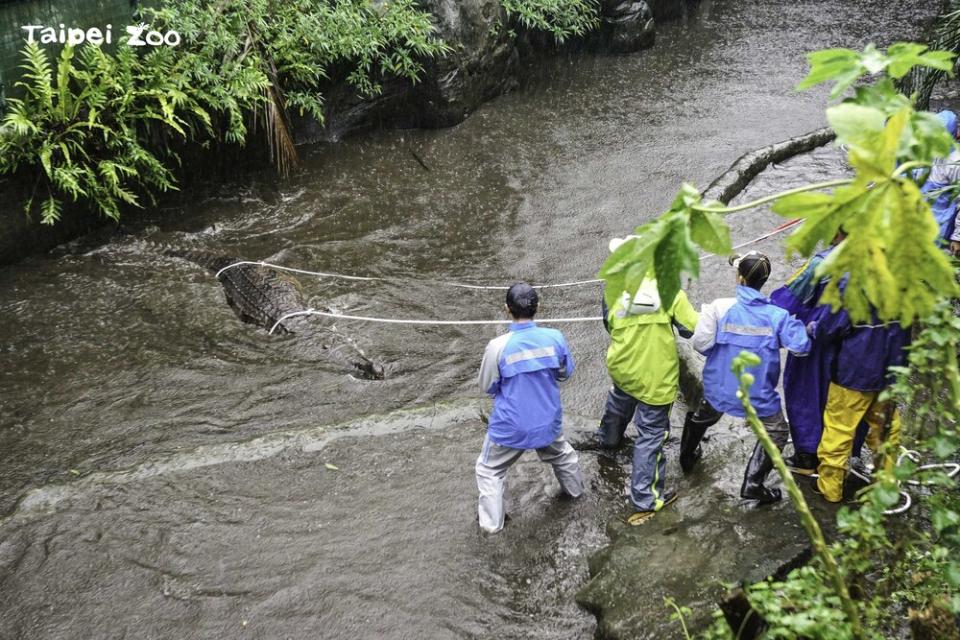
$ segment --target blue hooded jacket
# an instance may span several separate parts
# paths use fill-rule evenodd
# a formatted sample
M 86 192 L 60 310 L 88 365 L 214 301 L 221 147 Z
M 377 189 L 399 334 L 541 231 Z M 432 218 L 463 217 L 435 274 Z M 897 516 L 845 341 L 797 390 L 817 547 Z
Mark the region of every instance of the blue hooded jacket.
M 784 403 L 795 451 L 803 453 L 816 453 L 823 429 L 823 411 L 826 404 L 837 348 L 836 342 L 828 340 L 813 340 L 809 354 L 801 357 L 789 353 L 784 367 L 783 380 Z M 785 309 L 804 324 L 816 319 L 821 310 L 819 302 L 828 280 L 817 276 L 816 271 L 834 247 L 829 247 L 813 256 L 804 267 L 783 286 L 772 292 L 770 298 L 773 303 Z
M 489 341 L 484 354 L 478 379 L 480 390 L 494 397 L 493 408 L 489 421 L 488 434 L 491 441 L 502 446 L 520 449 L 535 449 L 548 446 L 560 436 L 562 429 L 562 408 L 558 383 L 569 378 L 574 372 L 574 362 L 563 334 L 555 329 L 538 327 L 533 321 L 511 323 L 508 333 Z
M 707 348 L 700 351 L 708 357 L 703 372 L 704 394 L 708 402 L 718 411 L 741 417 L 745 415 L 741 402 L 737 397 L 738 381 L 732 370 L 732 361 L 744 350 L 751 351 L 760 357 L 762 363 L 747 370 L 756 377 L 750 393 L 750 399 L 760 417 L 773 416 L 781 410 L 781 400 L 777 390 L 780 374 L 780 348 L 784 347 L 796 354 L 806 354 L 810 349 L 810 342 L 803 324 L 789 315 L 787 311 L 775 305 L 755 289 L 740 285 L 736 289 L 736 301 L 716 324 L 714 342 Z M 700 318 L 705 330 L 709 327 L 708 312 L 706 308 Z M 699 324 L 693 340 L 696 346 L 701 328 Z

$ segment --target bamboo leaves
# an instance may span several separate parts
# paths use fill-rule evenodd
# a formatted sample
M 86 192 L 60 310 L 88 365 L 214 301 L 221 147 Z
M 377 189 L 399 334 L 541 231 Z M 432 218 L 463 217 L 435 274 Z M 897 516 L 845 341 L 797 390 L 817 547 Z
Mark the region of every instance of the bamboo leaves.
M 23 98 L 10 100 L 0 128 L 0 175 L 29 170 L 37 174 L 41 191 L 25 203 L 29 215 L 38 202 L 43 223 L 52 224 L 60 217 L 64 199 L 85 201 L 107 218 L 119 218 L 122 206 L 139 206 L 143 196 L 152 201 L 156 193 L 176 188 L 172 167 L 180 164 L 176 150 L 183 140 L 205 144 L 214 139 L 244 145 L 252 127 L 262 124 L 280 172 L 292 167 L 296 156 L 288 109 L 323 120 L 323 83 L 334 73 L 347 78 L 364 95 L 377 94 L 382 79 L 393 75 L 416 81 L 424 58 L 445 53 L 449 48 L 435 38 L 431 17 L 412 0 L 377 2 L 370 0 L 245 0 L 233 3 L 168 0 L 157 8 L 141 8 L 141 16 L 158 29 L 176 28 L 184 37 L 185 46 L 175 50 L 161 47 L 142 56 L 132 47 L 121 47 L 112 55 L 95 46 L 66 47 L 53 68 L 45 52 L 32 42 L 24 48 Z
M 573 36 L 580 36 L 598 27 L 600 22 L 598 2 L 591 0 L 502 0 L 502 4 L 508 15 L 527 29 L 534 29 L 550 33 L 559 44 Z

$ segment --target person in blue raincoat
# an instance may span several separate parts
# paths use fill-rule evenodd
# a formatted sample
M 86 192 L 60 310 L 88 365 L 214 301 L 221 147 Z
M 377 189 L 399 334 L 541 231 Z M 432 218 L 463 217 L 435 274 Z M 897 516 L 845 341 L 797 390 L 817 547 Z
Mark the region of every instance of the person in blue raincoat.
M 956 236 L 960 241 L 960 237 L 956 233 L 956 220 L 958 213 L 956 192 L 943 190 L 960 182 L 960 151 L 954 150 L 947 158 L 935 160 L 927 180 L 921 188 L 921 192 L 928 195 L 931 199 L 931 208 L 940 229 L 940 237 L 944 243 L 951 242 Z M 958 117 L 953 111 L 941 111 L 937 115 L 951 136 L 956 138 L 958 131 Z
M 760 357 L 760 364 L 749 369 L 756 380 L 750 390 L 750 400 L 772 440 L 781 450 L 788 440 L 788 428 L 777 387 L 780 375 L 780 348 L 785 348 L 798 356 L 810 351 L 810 342 L 803 324 L 783 309 L 771 303 L 760 291 L 771 273 L 770 260 L 759 252 L 751 252 L 737 259 L 737 277 L 736 298 L 723 298 L 703 306 L 692 340 L 693 347 L 707 357 L 703 372 L 704 397 L 696 410 L 687 414 L 681 439 L 680 463 L 685 472 L 691 471 L 701 456 L 700 442 L 707 428 L 718 421 L 723 413 L 744 418 L 745 412 L 738 396 L 739 383 L 731 368 L 733 360 L 744 350 L 751 351 Z M 740 496 L 763 504 L 781 500 L 781 490 L 764 486 L 765 479 L 774 465 L 758 440 L 745 470 Z

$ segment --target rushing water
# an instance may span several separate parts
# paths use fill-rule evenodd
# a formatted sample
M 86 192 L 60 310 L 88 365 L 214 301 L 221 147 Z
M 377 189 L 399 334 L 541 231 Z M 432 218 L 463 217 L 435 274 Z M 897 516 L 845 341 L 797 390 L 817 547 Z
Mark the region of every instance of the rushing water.
M 572 593 L 586 578 L 586 555 L 603 545 L 606 520 L 623 510 L 621 466 L 583 454 L 591 494 L 575 504 L 557 502 L 550 474 L 534 462 L 518 465 L 510 479 L 514 518 L 505 534 L 489 539 L 476 534 L 472 464 L 484 435 L 473 381 L 482 348 L 496 328 L 336 324 L 387 365 L 387 381 L 360 381 L 326 358 L 322 333 L 272 337 L 237 320 L 210 274 L 189 262 L 163 257 L 152 242 L 311 269 L 390 278 L 371 282 L 302 277 L 314 305 L 357 314 L 397 318 L 498 319 L 502 293 L 445 288 L 438 281 L 502 284 L 521 278 L 543 283 L 592 278 L 610 239 L 665 208 L 682 179 L 703 186 L 743 152 L 823 125 L 824 92 L 795 93 L 808 49 L 912 37 L 938 1 L 703 0 L 687 21 L 661 26 L 655 49 L 632 56 L 581 56 L 538 62 L 520 89 L 487 105 L 458 127 L 440 131 L 383 132 L 305 151 L 304 173 L 282 184 L 262 175 L 184 207 L 131 218 L 128 236 L 90 238 L 0 271 L 0 511 L 14 514 L 0 523 L 0 638 L 143 637 L 508 637 L 561 638 L 590 636 L 594 621 L 572 603 Z M 569 425 L 586 432 L 600 412 L 607 383 L 602 359 L 607 339 L 599 324 L 564 326 L 580 371 L 563 390 Z M 597 315 L 598 287 L 546 291 L 541 316 Z M 715 261 L 692 293 L 699 302 L 727 292 L 731 275 Z M 835 155 L 815 155 L 785 172 L 789 179 L 815 178 L 838 167 Z M 735 240 L 750 239 L 778 223 L 771 214 L 734 217 Z M 420 405 L 413 414 L 378 415 Z

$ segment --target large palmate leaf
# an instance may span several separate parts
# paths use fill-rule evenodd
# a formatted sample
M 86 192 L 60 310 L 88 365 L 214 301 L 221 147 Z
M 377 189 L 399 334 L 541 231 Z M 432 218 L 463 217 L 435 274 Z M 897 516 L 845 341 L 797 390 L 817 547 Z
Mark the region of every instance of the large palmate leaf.
M 719 215 L 708 210 L 719 203 L 702 203 L 700 192 L 692 185 L 685 183 L 671 205 L 671 209 L 658 218 L 635 229 L 634 235 L 610 255 L 602 267 L 599 276 L 606 281 L 605 298 L 611 307 L 625 290 L 633 297 L 645 277 L 655 276 L 659 295 L 665 308 L 671 305 L 681 288 L 682 274 L 699 276 L 699 259 L 697 245 L 714 253 L 729 253 L 731 245 L 729 228 Z
M 823 50 L 811 53 L 807 56 L 810 67 L 809 74 L 798 84 L 797 89 L 806 89 L 822 83 L 831 81 L 835 83 L 830 95 L 831 99 L 838 98 L 857 81 L 865 76 L 885 73 L 895 79 L 902 78 L 915 67 L 923 67 L 946 72 L 951 71 L 956 54 L 945 51 L 930 51 L 926 45 L 914 43 L 896 43 L 887 49 L 886 53 L 880 51 L 872 44 L 868 44 L 862 52 L 841 48 Z

